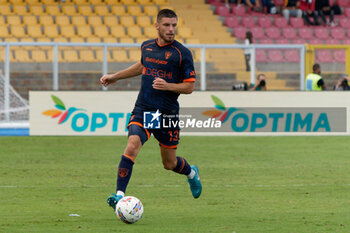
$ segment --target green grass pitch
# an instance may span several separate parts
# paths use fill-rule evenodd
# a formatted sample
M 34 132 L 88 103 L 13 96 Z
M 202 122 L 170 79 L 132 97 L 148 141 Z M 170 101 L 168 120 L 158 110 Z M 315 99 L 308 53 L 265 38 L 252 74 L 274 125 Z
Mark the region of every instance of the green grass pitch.
M 106 197 L 115 190 L 116 169 L 128 137 L 0 137 L 0 232 L 37 232 L 42 233 L 91 232 L 95 233 L 118 232 L 237 232 L 283 232 L 307 233 L 314 232 L 350 232 L 350 170 L 349 137 L 195 137 L 183 136 L 177 154 L 183 156 L 191 163 L 199 166 L 203 187 L 202 197 L 193 200 L 185 177 L 163 169 L 157 143 L 153 138 L 143 147 L 135 163 L 133 174 L 126 194 L 136 196 L 144 203 L 144 216 L 137 224 L 127 225 L 118 220 L 112 210 L 106 203 Z M 69 214 L 79 214 L 81 217 L 70 217 Z

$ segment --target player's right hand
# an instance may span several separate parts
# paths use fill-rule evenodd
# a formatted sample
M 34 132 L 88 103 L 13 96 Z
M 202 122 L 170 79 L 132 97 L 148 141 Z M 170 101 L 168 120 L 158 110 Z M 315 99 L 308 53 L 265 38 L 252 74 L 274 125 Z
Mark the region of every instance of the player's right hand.
M 103 75 L 100 79 L 100 83 L 106 87 L 107 86 L 110 84 L 114 83 L 115 81 L 116 83 L 116 80 L 113 75 L 110 75 L 106 74 L 108 75 Z

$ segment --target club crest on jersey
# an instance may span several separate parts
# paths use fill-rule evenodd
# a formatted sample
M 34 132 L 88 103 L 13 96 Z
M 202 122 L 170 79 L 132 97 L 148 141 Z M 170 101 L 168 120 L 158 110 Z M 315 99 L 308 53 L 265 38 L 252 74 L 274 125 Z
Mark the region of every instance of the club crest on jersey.
M 169 59 L 172 54 L 171 52 L 167 51 L 165 53 L 165 58 L 168 59 Z

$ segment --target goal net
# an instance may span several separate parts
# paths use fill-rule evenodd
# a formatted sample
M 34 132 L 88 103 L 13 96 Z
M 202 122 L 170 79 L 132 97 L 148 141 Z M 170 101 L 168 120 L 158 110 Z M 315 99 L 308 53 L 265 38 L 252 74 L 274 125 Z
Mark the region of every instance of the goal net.
M 8 83 L 7 83 L 2 71 L 0 69 L 0 128 L 3 126 L 7 127 L 12 125 L 19 124 L 28 124 L 29 120 L 29 110 L 28 101 L 22 98 L 12 86 Z

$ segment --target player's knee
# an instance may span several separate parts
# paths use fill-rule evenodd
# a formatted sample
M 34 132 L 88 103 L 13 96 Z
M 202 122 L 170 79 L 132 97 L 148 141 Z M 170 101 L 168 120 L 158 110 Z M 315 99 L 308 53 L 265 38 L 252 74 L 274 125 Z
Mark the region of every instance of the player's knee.
M 172 170 L 175 169 L 176 165 L 176 161 L 172 162 L 174 161 L 163 161 L 163 163 L 164 169 L 168 170 Z

